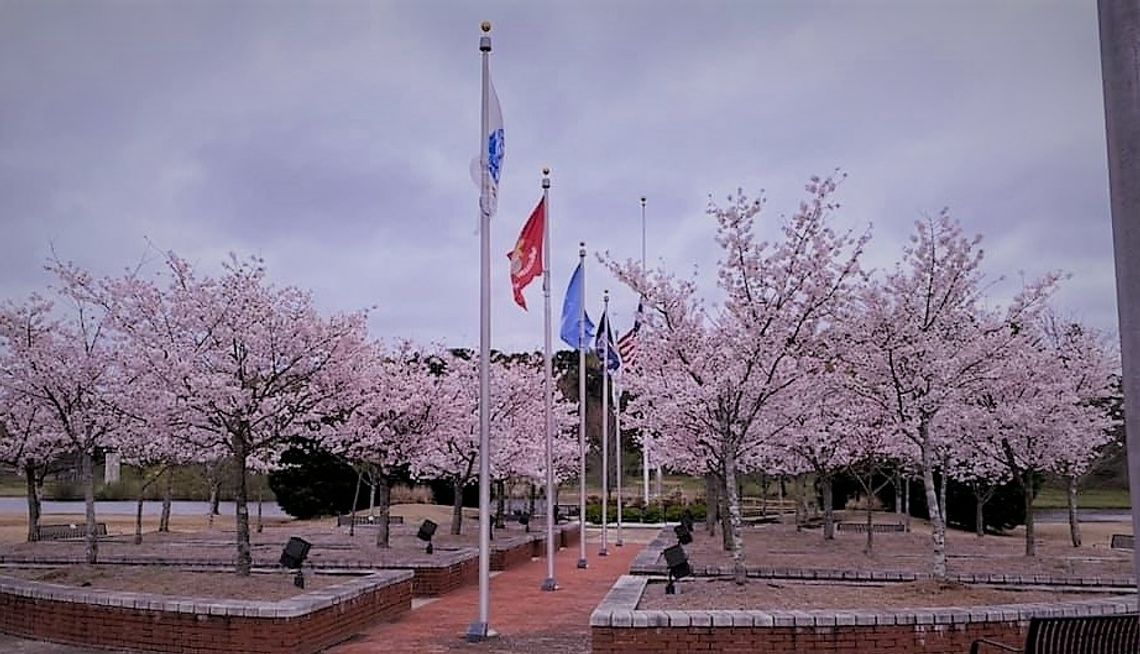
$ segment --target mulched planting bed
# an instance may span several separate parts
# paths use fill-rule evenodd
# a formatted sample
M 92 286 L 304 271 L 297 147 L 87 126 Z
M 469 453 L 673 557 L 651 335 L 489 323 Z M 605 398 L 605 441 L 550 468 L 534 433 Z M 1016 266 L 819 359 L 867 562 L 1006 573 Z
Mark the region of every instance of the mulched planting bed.
M 478 547 L 478 525 L 473 521 L 464 524 L 464 533 L 457 536 L 447 533 L 448 524 L 441 524 L 433 539 L 436 555 L 425 554 L 425 543 L 415 537 L 420 524 L 390 525 L 390 548 L 380 548 L 375 545 L 376 527 L 358 526 L 353 537 L 348 535 L 348 527 L 336 527 L 334 521 L 318 522 L 297 522 L 266 527 L 263 533 L 251 533 L 254 566 L 276 566 L 285 543 L 292 536 L 302 537 L 312 545 L 304 565 L 318 567 L 335 565 L 378 567 L 400 563 L 423 563 L 453 550 Z M 114 536 L 99 540 L 99 562 L 128 559 L 188 561 L 231 565 L 237 556 L 233 530 L 215 529 L 195 532 L 146 533 L 140 546 L 133 544 L 131 536 Z M 82 540 L 27 542 L 0 545 L 0 562 L 67 559 L 82 560 L 84 549 Z M 494 543 L 525 535 L 524 529 L 516 523 L 510 523 L 506 529 L 496 530 Z M 531 533 L 544 533 L 544 526 L 539 522 L 531 524 Z
M 311 574 L 305 574 L 305 590 L 294 586 L 292 574 L 284 572 L 256 573 L 243 578 L 230 571 L 196 571 L 153 567 L 84 565 L 80 566 L 37 568 L 0 568 L 0 575 L 48 583 L 102 590 L 107 590 L 202 598 L 271 601 L 286 599 L 311 590 L 329 587 L 345 581 L 349 577 Z
M 820 528 L 797 531 L 792 524 L 772 524 L 744 528 L 745 563 L 748 567 L 829 570 L 897 571 L 930 573 L 931 548 L 929 529 L 919 521 L 914 521 L 914 530 L 908 533 L 875 534 L 873 550 L 870 555 L 863 554 L 866 534 L 838 532 L 834 540 L 824 540 Z M 1038 545 L 1038 557 L 1024 557 L 1024 538 L 1020 531 L 1005 536 L 989 535 L 979 538 L 973 534 L 951 530 L 947 532 L 948 572 L 952 574 L 991 574 L 1093 577 L 1126 577 L 1133 574 L 1131 550 L 1113 550 L 1108 548 L 1108 540 L 1086 536 L 1086 546 L 1076 549 L 1055 533 L 1060 525 L 1050 525 L 1051 531 L 1043 529 Z M 693 543 L 683 546 L 693 566 L 732 566 L 732 554 L 724 551 L 719 529 L 715 537 L 708 537 L 702 524 L 697 524 Z M 894 516 L 876 516 L 877 521 L 888 521 Z
M 1102 596 L 1097 594 L 1035 590 L 1009 590 L 961 584 L 942 584 L 932 581 L 867 585 L 852 585 L 832 583 L 770 582 L 752 579 L 740 586 L 729 580 L 710 578 L 694 578 L 677 582 L 677 595 L 665 595 L 665 583 L 648 583 L 637 609 L 644 610 L 769 610 L 830 609 L 862 610 L 886 608 L 916 608 L 1050 602 L 1092 598 Z

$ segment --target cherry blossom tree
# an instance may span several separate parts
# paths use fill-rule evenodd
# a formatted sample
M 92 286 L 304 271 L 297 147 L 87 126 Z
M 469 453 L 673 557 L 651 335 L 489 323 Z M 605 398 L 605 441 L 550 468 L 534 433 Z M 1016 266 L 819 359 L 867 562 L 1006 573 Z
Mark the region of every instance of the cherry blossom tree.
M 59 436 L 80 459 L 86 510 L 85 560 L 90 564 L 97 563 L 98 544 L 95 534 L 94 457 L 128 418 L 117 408 L 116 401 L 126 390 L 122 367 L 117 364 L 115 347 L 107 328 L 107 315 L 96 305 L 79 296 L 68 293 L 67 279 L 83 276 L 70 265 L 55 263 L 49 269 L 65 282 L 61 292 L 71 310 L 56 315 L 52 303 L 35 294 L 24 304 L 8 303 L 0 312 L 0 345 L 4 352 L 0 370 L 0 388 L 4 389 L 9 401 L 38 412 L 47 433 Z
M 982 298 L 980 237 L 965 238 L 959 225 L 945 212 L 918 224 L 897 268 L 863 293 L 860 326 L 852 332 L 854 346 L 846 350 L 852 364 L 852 388 L 875 406 L 886 428 L 917 447 L 932 528 L 932 572 L 936 578 L 946 578 L 945 521 L 933 479 L 949 435 L 932 430 L 935 417 L 945 408 L 966 400 L 995 375 L 1001 375 L 996 362 L 1018 343 L 1017 326 L 1031 321 L 1056 283 L 1056 274 L 1029 285 L 1013 299 L 1004 312 L 986 309 Z
M 25 479 L 28 510 L 27 541 L 31 542 L 37 539 L 41 510 L 43 484 L 47 475 L 58 470 L 61 465 L 61 459 L 68 451 L 68 443 L 59 432 L 49 431 L 48 408 L 25 397 L 15 397 L 6 387 L 0 386 L 0 462 L 14 467 L 22 473 Z M 0 370 L 9 368 L 8 364 L 0 363 Z
M 353 395 L 347 395 L 342 399 L 344 411 L 350 416 L 323 442 L 330 450 L 367 469 L 378 495 L 377 547 L 387 548 L 389 544 L 389 527 L 391 478 L 396 469 L 407 464 L 417 456 L 422 444 L 436 432 L 450 415 L 450 407 L 443 378 L 432 370 L 445 356 L 441 348 L 420 349 L 407 340 L 386 351 L 378 342 L 372 345 L 366 355 L 366 365 L 362 371 L 364 379 Z
M 184 447 L 211 454 L 224 451 L 232 460 L 236 473 L 237 573 L 248 576 L 251 564 L 247 476 L 249 469 L 271 469 L 290 438 L 317 435 L 334 427 L 340 417 L 338 400 L 346 393 L 352 393 L 362 377 L 357 373 L 366 344 L 363 313 L 320 317 L 309 294 L 294 287 L 277 288 L 269 283 L 261 260 L 229 260 L 221 277 L 198 277 L 187 262 L 169 253 L 163 287 L 132 276 L 95 283 L 85 277 L 74 280 L 74 295 L 95 298 L 108 308 L 125 344 L 132 351 L 133 392 L 152 399 L 148 418 L 155 423 L 170 425 L 170 437 Z
M 461 534 L 462 516 L 462 489 L 475 479 L 475 469 L 479 454 L 478 363 L 465 352 L 457 351 L 444 358 L 441 374 L 441 393 L 449 412 L 432 437 L 426 440 L 411 465 L 416 476 L 449 480 L 455 492 L 451 529 L 452 534 Z M 503 460 L 503 453 L 510 449 L 510 441 L 524 432 L 527 421 L 533 420 L 538 432 L 525 432 L 528 438 L 542 439 L 542 387 L 540 370 L 525 361 L 508 362 L 501 354 L 492 357 L 490 418 L 492 447 L 491 457 Z
M 1036 556 L 1036 538 L 1032 507 L 1039 479 L 1048 471 L 1081 475 L 1109 438 L 1110 419 L 1094 401 L 1109 393 L 1111 369 L 1100 335 L 1076 325 L 1060 325 L 1053 316 L 1047 315 L 1027 326 L 1020 335 L 1017 348 L 1002 360 L 1004 374 L 987 385 L 986 398 L 992 420 L 981 451 L 990 454 L 1022 488 L 1026 513 L 1026 556 Z M 1070 533 L 1076 546 L 1080 541 L 1073 500 Z
M 779 445 L 795 461 L 812 472 L 820 486 L 823 506 L 823 539 L 830 540 L 834 538 L 834 518 L 832 485 L 835 474 L 844 470 L 852 463 L 851 432 L 861 428 L 860 421 L 852 417 L 861 415 L 857 411 L 860 400 L 847 392 L 840 379 L 842 373 L 832 370 L 818 375 L 811 387 L 804 388 L 800 396 L 801 411 L 794 413 L 792 424 L 781 437 Z
M 796 390 L 818 372 L 820 364 L 815 355 L 824 347 L 823 336 L 836 305 L 844 302 L 860 278 L 858 260 L 867 238 L 835 233 L 828 224 L 838 179 L 814 179 L 807 185 L 808 199 L 780 228 L 780 237 L 772 243 L 758 241 L 753 225 L 764 204 L 740 193 L 730 197 L 726 206 L 711 205 L 707 213 L 717 222 L 716 242 L 723 252 L 717 273 L 718 285 L 726 300 L 715 310 L 706 310 L 695 296 L 695 285 L 663 272 L 650 276 L 632 261 L 608 263 L 613 274 L 643 296 L 655 315 L 643 329 L 641 355 L 647 362 L 641 375 L 631 375 L 627 389 L 652 401 L 657 420 L 683 427 L 678 433 L 697 437 L 694 442 L 670 452 L 693 451 L 716 463 L 726 491 L 736 581 L 745 582 L 738 478 L 791 422 Z M 664 388 L 674 399 L 667 402 L 660 397 Z
M 1062 368 L 1069 373 L 1067 380 L 1077 399 L 1076 411 L 1072 421 L 1063 425 L 1066 447 L 1060 449 L 1053 471 L 1067 481 L 1067 500 L 1071 541 L 1074 547 L 1081 547 L 1081 537 L 1077 509 L 1078 484 L 1113 440 L 1113 433 L 1120 421 L 1105 409 L 1105 402 L 1114 392 L 1113 385 L 1120 368 L 1119 357 L 1103 333 L 1074 321 L 1063 321 L 1051 312 L 1043 316 L 1041 324 L 1047 346 L 1057 357 Z

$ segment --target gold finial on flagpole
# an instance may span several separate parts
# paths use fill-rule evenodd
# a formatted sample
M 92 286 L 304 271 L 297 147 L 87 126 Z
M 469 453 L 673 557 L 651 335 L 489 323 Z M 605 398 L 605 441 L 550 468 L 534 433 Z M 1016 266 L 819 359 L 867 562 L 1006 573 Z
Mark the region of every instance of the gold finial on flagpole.
M 550 169 L 548 166 L 542 168 L 543 175 L 549 175 L 550 173 Z
M 481 30 L 485 33 L 489 33 L 491 30 L 491 22 L 484 20 L 481 24 Z

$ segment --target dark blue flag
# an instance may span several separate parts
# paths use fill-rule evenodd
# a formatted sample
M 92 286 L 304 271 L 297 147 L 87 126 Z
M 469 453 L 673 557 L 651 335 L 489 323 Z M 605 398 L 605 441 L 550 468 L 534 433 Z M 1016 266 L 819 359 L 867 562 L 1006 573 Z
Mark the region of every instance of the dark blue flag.
M 621 359 L 620 354 L 614 342 L 607 315 L 604 312 L 598 329 L 597 336 L 595 343 L 595 349 L 599 359 L 603 359 L 608 355 L 606 362 L 606 369 L 611 374 L 617 372 L 621 366 Z

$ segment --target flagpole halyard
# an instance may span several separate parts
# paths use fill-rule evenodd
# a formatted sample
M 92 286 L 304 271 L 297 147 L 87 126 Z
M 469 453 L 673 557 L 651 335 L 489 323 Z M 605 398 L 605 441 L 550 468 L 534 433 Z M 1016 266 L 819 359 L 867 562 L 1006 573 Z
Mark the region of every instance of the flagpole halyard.
M 615 376 L 613 383 L 614 391 L 614 403 L 615 425 L 614 433 L 615 451 L 615 474 L 617 501 L 616 508 L 617 534 L 614 546 L 623 547 L 622 518 L 622 478 L 623 474 L 621 452 L 622 445 L 621 436 L 621 385 L 620 376 Z M 607 344 L 610 342 L 607 334 Z
M 490 22 L 485 20 L 481 25 L 482 33 L 479 43 L 482 61 L 482 87 L 480 161 L 481 175 L 480 210 L 480 323 L 479 414 L 480 436 L 479 461 L 479 495 L 480 499 L 479 528 L 480 545 L 479 556 L 479 618 L 469 626 L 466 637 L 469 642 L 480 642 L 493 635 L 490 625 L 490 461 L 489 455 L 490 443 L 489 433 L 490 405 L 490 233 L 489 172 L 490 154 L 488 150 L 489 126 L 489 55 L 491 51 Z
M 608 556 L 608 453 L 609 445 L 608 441 L 609 405 L 609 344 L 608 333 L 609 329 L 608 314 L 609 292 L 605 290 L 603 296 L 603 315 L 598 327 L 598 339 L 602 340 L 603 344 L 601 356 L 601 371 L 603 379 L 602 408 L 602 431 L 601 442 L 602 456 L 601 545 L 598 556 Z
M 579 530 L 580 555 L 577 564 L 578 569 L 584 569 L 588 567 L 586 552 L 585 510 L 586 506 L 586 416 L 585 351 L 585 273 L 584 262 L 586 254 L 585 243 L 580 241 L 579 258 L 579 269 L 582 273 L 579 303 L 578 328 L 578 337 L 577 344 L 579 356 L 579 366 L 578 370 L 579 386 Z
M 545 455 L 546 475 L 546 540 L 547 576 L 541 587 L 543 591 L 553 591 L 557 589 L 555 574 L 555 526 L 553 454 L 553 406 L 551 311 L 550 252 L 550 208 L 549 204 L 550 168 L 544 168 L 542 181 L 544 214 L 543 257 L 544 333 L 544 409 L 546 445 Z
M 648 449 L 644 435 L 644 427 L 642 427 L 642 460 L 643 494 L 644 506 L 648 508 L 650 500 L 650 477 L 649 456 Z M 641 196 L 640 200 L 641 210 L 641 225 L 642 229 L 641 250 L 641 268 L 643 277 L 646 273 L 646 228 L 645 211 L 647 199 L 646 196 Z

